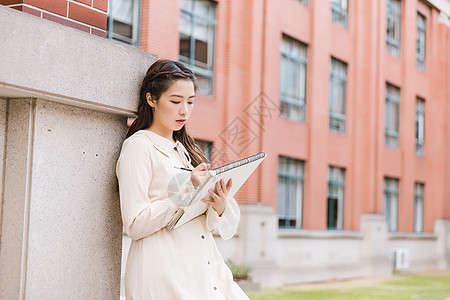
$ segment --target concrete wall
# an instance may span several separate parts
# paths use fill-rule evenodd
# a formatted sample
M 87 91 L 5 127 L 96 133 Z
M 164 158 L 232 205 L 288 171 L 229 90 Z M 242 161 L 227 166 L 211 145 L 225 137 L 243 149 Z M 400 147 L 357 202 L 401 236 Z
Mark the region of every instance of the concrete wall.
M 59 299 L 63 298 L 118 299 L 120 286 L 122 229 L 115 165 L 127 129 L 126 122 L 137 106 L 138 86 L 149 65 L 157 58 L 153 55 L 4 7 L 0 6 L 0 102 L 0 189 L 1 193 L 0 218 L 0 299 Z
M 237 263 L 244 263 L 250 266 L 252 270 L 250 274 L 253 282 L 261 288 L 276 288 L 285 285 L 306 282 L 313 282 L 356 278 L 385 276 L 396 272 L 411 273 L 430 270 L 445 269 L 449 268 L 450 256 L 450 220 L 436 220 L 435 233 L 407 233 L 388 233 L 384 215 L 378 214 L 362 214 L 360 222 L 362 228 L 358 231 L 281 230 L 276 227 L 276 216 L 271 207 L 262 205 L 247 204 L 241 206 L 241 213 L 242 217 L 237 236 L 232 240 L 224 243 L 217 237 L 218 246 L 225 258 L 230 258 Z M 393 252 L 399 249 L 407 251 L 407 269 L 394 268 L 394 261 Z
M 8 100 L 3 98 L 0 98 L 0 179 L 1 177 L 0 184 L 0 191 L 1 199 L 3 199 L 4 187 L 4 164 L 5 148 L 5 144 L 7 115 L 7 108 Z M 3 206 L 1 201 L 0 204 L 0 240 L 1 242 L 2 224 L 2 216 Z
M 123 135 L 123 117 L 102 113 L 37 99 L 12 99 L 8 102 L 8 128 L 6 136 L 5 187 L 3 206 L 2 246 L 0 256 L 2 290 L 4 298 L 15 298 L 26 284 L 25 295 L 34 299 L 63 296 L 75 299 L 81 295 L 93 297 L 104 295 L 114 298 L 119 282 L 117 275 L 120 265 L 121 244 L 120 233 L 121 226 L 118 194 L 113 162 L 116 158 L 121 145 L 117 143 Z

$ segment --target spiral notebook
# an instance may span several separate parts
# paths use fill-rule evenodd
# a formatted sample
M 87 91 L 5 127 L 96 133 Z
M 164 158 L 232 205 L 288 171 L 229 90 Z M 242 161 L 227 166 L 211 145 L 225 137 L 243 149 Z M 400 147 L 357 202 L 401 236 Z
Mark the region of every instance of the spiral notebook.
M 167 226 L 170 229 L 176 229 L 194 218 L 204 213 L 209 205 L 199 200 L 203 198 L 211 199 L 207 189 L 215 190 L 215 183 L 219 180 L 223 178 L 226 184 L 231 177 L 232 179 L 232 186 L 227 196 L 233 197 L 250 176 L 264 159 L 267 155 L 263 152 L 259 153 L 248 157 L 208 171 L 206 178 L 202 182 L 193 192 L 191 200 L 188 206 L 183 208 L 179 208 Z

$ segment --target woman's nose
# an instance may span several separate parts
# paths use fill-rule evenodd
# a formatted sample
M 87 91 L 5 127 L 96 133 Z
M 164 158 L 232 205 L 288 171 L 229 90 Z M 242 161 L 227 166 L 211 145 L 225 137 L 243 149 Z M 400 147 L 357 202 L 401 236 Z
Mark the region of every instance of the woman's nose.
M 188 111 L 188 107 L 187 105 L 189 104 L 185 103 L 187 104 L 183 104 L 181 107 L 180 111 L 180 115 L 186 115 Z

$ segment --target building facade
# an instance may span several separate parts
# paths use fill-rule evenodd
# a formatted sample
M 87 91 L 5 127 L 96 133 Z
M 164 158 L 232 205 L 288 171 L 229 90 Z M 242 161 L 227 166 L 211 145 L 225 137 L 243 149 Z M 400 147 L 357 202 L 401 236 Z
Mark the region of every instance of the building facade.
M 449 155 L 450 53 L 449 1 L 394 0 L 378 1 L 332 0 L 323 2 L 310 0 L 256 1 L 181 1 L 143 0 L 133 2 L 140 10 L 139 41 L 138 47 L 162 57 L 183 61 L 193 69 L 199 78 L 199 90 L 193 115 L 187 128 L 193 136 L 209 147 L 213 166 L 265 150 L 268 157 L 237 195 L 243 214 L 239 235 L 230 243 L 218 242 L 225 255 L 240 263 L 250 264 L 254 281 L 266 287 L 297 282 L 387 274 L 401 269 L 415 271 L 449 267 L 449 248 L 442 244 L 441 226 L 448 235 L 450 215 Z M 394 265 L 394 257 L 400 253 L 407 258 L 409 265 Z

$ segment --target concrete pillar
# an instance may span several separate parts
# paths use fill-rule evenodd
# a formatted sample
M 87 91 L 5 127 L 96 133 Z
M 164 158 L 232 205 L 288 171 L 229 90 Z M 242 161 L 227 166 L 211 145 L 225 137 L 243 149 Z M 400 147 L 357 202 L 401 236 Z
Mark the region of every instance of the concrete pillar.
M 384 215 L 378 214 L 362 214 L 360 220 L 360 231 L 363 235 L 363 238 L 361 254 L 361 263 L 364 268 L 364 276 L 366 277 L 383 276 L 391 273 L 391 264 L 389 250 L 387 246 L 387 226 Z
M 437 260 L 438 268 L 444 270 L 450 268 L 450 220 L 437 219 L 435 223 L 434 231 L 437 236 L 437 244 L 436 248 L 437 254 Z
M 277 245 L 278 247 L 277 236 L 278 225 L 277 222 L 277 217 L 272 207 L 264 205 L 253 204 L 240 205 L 241 215 L 241 220 L 239 226 L 239 237 L 237 241 L 236 254 L 236 263 L 245 263 L 249 265 L 253 271 L 251 274 L 253 283 L 260 284 L 260 288 L 272 288 L 281 286 L 283 278 L 279 276 L 279 267 L 276 263 Z
M 125 133 L 124 117 L 102 113 L 37 99 L 10 99 L 8 108 L 2 234 L 0 257 L 0 299 L 28 298 L 32 299 L 93 298 L 117 299 L 120 284 L 121 224 L 118 193 L 114 166 L 120 147 L 120 142 Z
M 0 118 L 0 169 L 2 176 L 0 182 L 1 201 L 0 210 L 0 299 L 119 299 L 120 286 L 122 227 L 115 166 L 127 128 L 127 116 L 133 116 L 137 108 L 139 86 L 147 69 L 157 59 L 154 55 L 26 14 L 0 5 Z
M 0 159 L 0 173 L 2 180 L 0 180 L 0 195 L 3 195 L 4 185 L 3 175 L 4 173 L 4 163 L 5 147 L 5 143 L 6 119 L 8 100 L 3 98 L 0 98 Z M 1 197 L 0 199 L 0 241 L 1 243 L 2 227 L 2 221 L 1 223 L 2 217 L 3 206 L 2 204 Z

